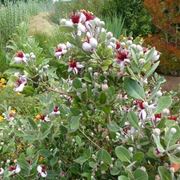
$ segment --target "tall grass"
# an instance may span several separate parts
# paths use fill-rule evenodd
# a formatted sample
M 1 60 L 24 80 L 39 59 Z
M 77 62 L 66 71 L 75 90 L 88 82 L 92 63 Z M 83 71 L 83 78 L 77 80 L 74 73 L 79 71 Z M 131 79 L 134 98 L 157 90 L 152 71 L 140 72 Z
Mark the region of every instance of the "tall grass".
M 0 44 L 1 46 L 5 44 L 9 39 L 11 35 L 15 32 L 16 28 L 16 26 L 20 24 L 23 21 L 28 22 L 28 21 L 31 15 L 32 16 L 38 14 L 38 13 L 43 11 L 47 11 L 51 9 L 52 5 L 51 1 L 38 2 L 36 1 L 30 0 L 26 3 L 21 1 L 18 1 L 15 3 L 10 2 L 6 1 L 5 6 L 0 3 Z
M 115 37 L 118 38 L 123 34 L 124 36 L 126 33 L 126 29 L 124 29 L 124 22 L 125 18 L 123 18 L 123 16 L 118 15 L 114 15 L 111 17 L 104 17 L 103 19 L 105 22 L 107 30 L 112 32 Z

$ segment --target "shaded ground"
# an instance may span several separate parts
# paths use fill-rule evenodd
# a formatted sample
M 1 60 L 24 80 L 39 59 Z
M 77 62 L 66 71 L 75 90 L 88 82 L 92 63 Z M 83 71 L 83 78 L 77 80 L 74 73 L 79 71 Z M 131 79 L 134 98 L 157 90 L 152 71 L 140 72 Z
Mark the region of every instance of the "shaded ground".
M 180 77 L 166 76 L 164 76 L 167 81 L 163 86 L 162 89 L 168 91 L 173 90 L 177 90 L 178 88 L 179 86 L 180 88 Z

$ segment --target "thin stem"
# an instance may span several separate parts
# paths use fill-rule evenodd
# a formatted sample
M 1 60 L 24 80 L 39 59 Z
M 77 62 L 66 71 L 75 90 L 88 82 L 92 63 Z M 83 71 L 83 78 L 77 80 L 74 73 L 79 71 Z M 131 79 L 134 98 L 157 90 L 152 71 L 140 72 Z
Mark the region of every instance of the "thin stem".
M 61 90 L 54 89 L 50 87 L 47 87 L 47 90 L 50 91 L 58 93 L 58 94 L 66 96 L 71 97 L 69 94 Z
M 79 130 L 91 143 L 99 149 L 101 149 L 101 147 L 89 138 L 83 131 L 79 129 Z

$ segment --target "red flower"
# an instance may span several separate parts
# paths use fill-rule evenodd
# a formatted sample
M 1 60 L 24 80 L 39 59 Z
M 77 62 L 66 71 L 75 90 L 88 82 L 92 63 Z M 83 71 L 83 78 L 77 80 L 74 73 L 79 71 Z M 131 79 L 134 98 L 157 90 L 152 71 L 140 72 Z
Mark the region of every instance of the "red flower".
M 119 41 L 117 41 L 116 44 L 116 49 L 119 49 L 121 46 Z
M 157 114 L 155 114 L 155 119 L 158 119 L 156 118 L 160 119 L 161 117 L 161 113 Z
M 59 107 L 57 106 L 55 106 L 53 110 L 54 112 L 58 112 L 59 111 Z
M 82 12 L 86 17 L 86 21 L 89 21 L 94 19 L 95 17 L 92 13 L 88 11 L 82 10 Z
M 144 102 L 141 100 L 136 100 L 135 102 L 135 106 L 136 104 L 140 109 L 144 109 L 145 107 L 144 106 Z
M 80 15 L 78 14 L 73 14 L 71 17 L 71 19 L 74 24 L 78 24 L 80 21 Z
M 177 120 L 177 116 L 172 115 L 167 118 L 170 120 L 176 121 Z
M 70 60 L 69 63 L 69 67 L 74 69 L 75 68 L 77 67 L 77 62 L 74 60 Z
M 23 58 L 24 57 L 24 53 L 22 51 L 18 51 L 16 54 L 16 57 Z
M 118 52 L 116 55 L 117 61 L 124 61 L 126 58 L 127 60 L 128 54 L 127 52 L 120 51 L 122 52 Z
M 56 52 L 62 52 L 62 48 L 58 48 L 58 46 L 55 51 Z

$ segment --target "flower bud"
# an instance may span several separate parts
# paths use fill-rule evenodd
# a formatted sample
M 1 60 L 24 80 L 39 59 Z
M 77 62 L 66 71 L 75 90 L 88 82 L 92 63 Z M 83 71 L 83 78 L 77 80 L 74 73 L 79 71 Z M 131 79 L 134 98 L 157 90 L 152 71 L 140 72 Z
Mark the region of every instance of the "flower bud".
M 173 134 L 175 134 L 177 132 L 176 128 L 171 128 L 170 132 Z
M 142 64 L 146 63 L 145 62 L 145 60 L 146 59 L 143 58 L 139 59 L 139 63 Z
M 170 114 L 170 110 L 168 108 L 164 108 L 166 109 L 163 109 L 162 113 L 165 115 L 169 115 Z
M 103 91 L 108 89 L 108 84 L 105 83 L 101 85 L 101 87 Z
M 96 48 L 98 44 L 97 40 L 95 38 L 91 38 L 90 37 L 89 42 L 92 48 Z
M 108 39 L 112 38 L 113 36 L 112 32 L 109 32 L 106 34 Z
M 157 136 L 161 135 L 159 134 L 161 133 L 159 128 L 155 128 L 154 130 L 153 128 L 153 134 Z
M 133 152 L 133 147 L 129 147 L 128 150 L 131 152 Z
M 156 96 L 160 96 L 158 97 L 162 96 L 162 92 L 160 90 L 156 93 L 158 95 Z

